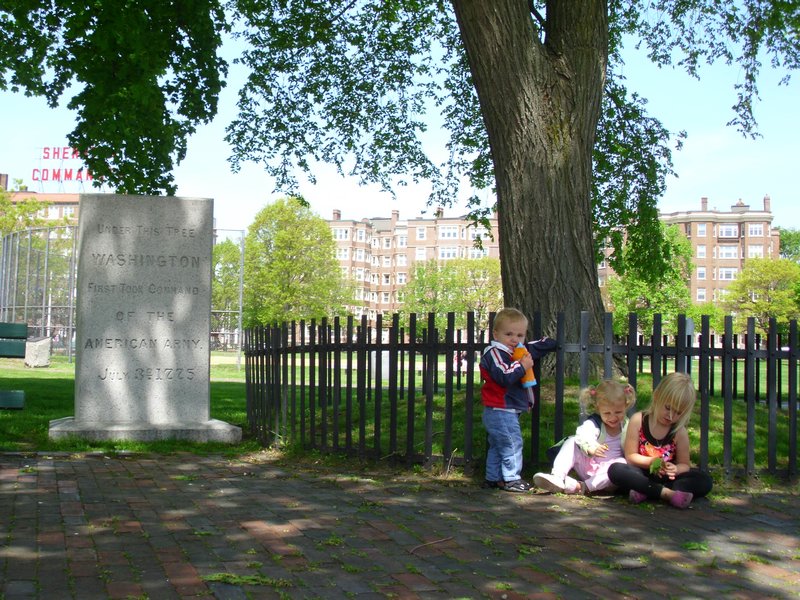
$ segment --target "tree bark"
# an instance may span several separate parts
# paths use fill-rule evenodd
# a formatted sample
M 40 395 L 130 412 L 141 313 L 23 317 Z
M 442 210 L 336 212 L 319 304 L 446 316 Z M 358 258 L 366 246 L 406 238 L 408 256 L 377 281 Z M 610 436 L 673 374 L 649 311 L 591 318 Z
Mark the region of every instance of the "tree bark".
M 603 310 L 593 249 L 591 192 L 592 154 L 606 72 L 608 40 L 607 3 L 603 0 L 550 0 L 547 4 L 545 40 L 538 39 L 527 0 L 452 0 L 489 138 L 497 184 L 499 240 L 505 303 L 530 315 L 540 310 L 546 332 L 552 334 L 557 313 L 565 312 L 568 340 L 577 341 L 580 310 L 591 311 L 594 332 L 600 329 Z

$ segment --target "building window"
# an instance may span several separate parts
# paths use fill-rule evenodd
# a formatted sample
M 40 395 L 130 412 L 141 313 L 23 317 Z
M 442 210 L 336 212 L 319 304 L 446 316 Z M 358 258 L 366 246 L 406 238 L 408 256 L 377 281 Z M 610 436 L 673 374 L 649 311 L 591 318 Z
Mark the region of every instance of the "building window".
M 406 266 L 407 264 L 407 258 L 406 254 L 398 254 L 396 257 L 396 262 L 397 266 Z
M 706 228 L 706 224 L 704 223 L 698 223 L 697 226 L 697 236 L 700 237 L 705 237 L 707 234 Z
M 763 258 L 764 254 L 764 249 L 763 245 L 748 245 L 748 258 Z
M 458 248 L 454 247 L 443 247 L 439 249 L 439 259 L 444 260 L 448 260 L 458 258 Z
M 763 237 L 764 232 L 763 224 L 752 223 L 748 225 L 748 237 Z
M 417 240 L 425 240 L 426 238 L 426 228 L 424 227 L 417 227 L 416 230 L 416 236 Z
M 383 274 L 383 284 L 386 285 L 390 285 L 391 283 L 391 275 L 387 273 L 388 274 Z
M 364 242 L 366 238 L 366 234 L 365 230 L 361 229 L 360 228 L 357 232 L 356 236 L 356 240 L 360 242 Z
M 392 261 L 391 256 L 383 256 L 383 267 L 391 267 L 392 265 Z
M 706 258 L 706 246 L 704 245 L 698 245 L 696 248 L 697 258 Z
M 405 285 L 407 282 L 407 274 L 404 272 L 400 272 L 402 273 L 397 273 L 397 283 L 400 285 Z
M 725 281 L 730 281 L 735 280 L 738 270 L 737 268 L 719 268 L 719 279 Z
M 391 301 L 391 297 L 389 293 L 390 292 L 383 292 L 383 303 L 385 304 L 389 304 Z
M 397 241 L 398 248 L 406 248 L 407 246 L 407 239 L 408 239 L 406 235 L 400 235 L 402 236 L 398 236 L 398 243 Z
M 348 260 L 349 258 L 349 248 L 344 247 L 346 248 L 337 248 L 336 253 L 336 258 L 339 260 Z
M 719 226 L 718 233 L 718 237 L 725 238 L 733 238 L 738 237 L 738 224 L 724 224 Z
M 705 280 L 706 278 L 706 267 L 702 266 L 698 266 L 697 269 L 697 279 L 700 280 Z
M 364 279 L 364 269 L 360 267 L 357 267 L 355 271 L 355 279 L 358 281 L 363 281 Z
M 719 245 L 719 259 L 738 259 L 738 246 L 732 245 Z
M 392 245 L 392 241 L 391 238 L 387 237 L 383 239 L 383 247 L 386 249 L 390 249 Z
M 341 241 L 345 241 L 349 240 L 349 229 L 345 228 L 333 228 L 333 234 L 334 240 Z
M 475 248 L 473 247 L 469 249 L 469 259 L 477 259 L 482 258 L 488 256 L 489 252 L 488 248 Z
M 371 239 L 371 247 L 374 248 L 378 248 L 380 244 L 380 240 L 377 238 L 375 237 Z
M 439 226 L 439 239 L 458 239 L 458 226 L 449 225 L 445 226 Z
M 63 210 L 64 210 L 64 216 L 66 217 L 70 217 L 74 215 L 75 211 L 75 207 L 73 206 L 65 206 Z
M 415 260 L 419 261 L 427 259 L 426 258 L 426 248 L 424 247 L 417 247 L 416 249 L 415 256 Z
M 363 248 L 358 248 L 356 249 L 355 250 L 355 260 L 361 262 L 365 261 L 365 249 Z
M 697 291 L 696 296 L 696 300 L 699 302 L 705 302 L 706 300 L 706 289 L 704 288 L 698 288 Z
M 600 262 L 598 266 L 598 269 L 606 269 L 608 266 L 606 258 L 603 258 Z

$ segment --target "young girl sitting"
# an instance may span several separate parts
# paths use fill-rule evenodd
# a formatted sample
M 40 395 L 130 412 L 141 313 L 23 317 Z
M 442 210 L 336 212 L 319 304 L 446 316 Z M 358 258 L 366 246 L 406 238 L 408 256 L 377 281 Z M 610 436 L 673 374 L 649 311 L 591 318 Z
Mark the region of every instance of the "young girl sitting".
M 687 508 L 693 499 L 708 494 L 714 484 L 710 475 L 690 465 L 689 437 L 686 427 L 696 400 L 696 391 L 690 376 L 676 372 L 664 377 L 654 391 L 650 408 L 632 415 L 624 443 L 624 452 L 628 463 L 611 465 L 609 476 L 613 484 L 629 490 L 629 500 L 634 503 L 660 499 L 678 508 Z
M 615 462 L 624 463 L 622 443 L 627 425 L 627 410 L 635 404 L 636 395 L 632 386 L 605 379 L 595 387 L 590 387 L 581 391 L 579 398 L 584 413 L 594 413 L 576 428 L 575 435 L 565 440 L 554 461 L 551 473 L 536 473 L 533 480 L 536 487 L 552 492 L 560 492 L 569 494 L 597 492 L 603 490 L 612 491 L 613 487 L 608 477 L 608 469 Z M 573 469 L 579 478 L 573 479 L 569 474 Z

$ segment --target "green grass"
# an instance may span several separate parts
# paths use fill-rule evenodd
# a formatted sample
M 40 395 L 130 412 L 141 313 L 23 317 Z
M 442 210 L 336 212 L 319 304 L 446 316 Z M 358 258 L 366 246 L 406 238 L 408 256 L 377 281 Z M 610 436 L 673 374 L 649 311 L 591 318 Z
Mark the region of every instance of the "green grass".
M 127 452 L 171 453 L 175 452 L 218 453 L 236 456 L 261 450 L 257 441 L 247 435 L 244 366 L 236 367 L 235 356 L 212 357 L 211 380 L 211 417 L 242 427 L 245 439 L 239 444 L 200 444 L 180 441 L 142 442 L 66 440 L 49 440 L 48 431 L 50 420 L 74 415 L 74 366 L 65 357 L 53 356 L 50 368 L 28 369 L 20 359 L 0 359 L 0 389 L 23 389 L 26 393 L 26 407 L 22 410 L 0 410 L 0 451 Z M 736 468 L 745 465 L 747 406 L 738 398 L 732 402 L 732 465 Z M 712 468 L 723 464 L 723 443 L 724 413 L 722 399 L 713 398 L 710 406 L 709 461 Z M 539 457 L 553 442 L 554 407 L 552 383 L 546 380 L 542 382 L 541 422 Z M 756 405 L 755 443 L 755 463 L 758 470 L 767 468 L 768 411 L 762 402 Z M 463 454 L 465 431 L 465 399 L 463 389 L 454 393 L 451 445 L 457 455 Z M 789 419 L 785 406 L 776 413 L 777 470 L 785 470 L 788 465 Z M 434 395 L 433 438 L 432 454 L 443 455 L 444 433 L 444 394 Z M 425 419 L 424 412 L 425 396 L 419 391 L 413 405 L 414 451 L 421 454 L 424 450 Z M 571 381 L 566 391 L 564 405 L 564 434 L 572 434 L 578 418 L 578 384 Z M 472 438 L 474 458 L 484 454 L 485 434 L 480 424 L 481 400 L 476 386 L 473 408 L 475 420 Z M 407 415 L 407 399 L 398 398 L 398 445 L 401 452 L 405 451 Z M 346 436 L 348 390 L 344 387 L 337 425 L 339 447 L 344 447 Z M 388 393 L 384 390 L 382 400 L 382 453 L 388 456 L 389 424 L 390 420 Z M 695 410 L 689 427 L 694 463 L 698 462 L 700 431 L 699 405 Z M 353 444 L 357 446 L 359 441 L 359 401 L 353 388 L 349 393 L 350 398 Z M 648 404 L 651 392 L 651 381 L 648 375 L 641 375 L 637 383 L 638 400 L 637 407 L 642 408 Z M 365 446 L 371 449 L 373 445 L 374 415 L 371 392 L 366 405 Z M 327 410 L 328 446 L 332 446 L 334 426 L 333 411 L 329 406 Z M 523 417 L 523 429 L 526 440 L 526 449 L 530 447 L 530 417 Z M 286 452 L 297 455 L 306 452 L 290 445 Z M 299 388 L 294 404 L 299 411 Z
M 167 453 L 186 451 L 196 453 L 220 453 L 236 455 L 258 450 L 261 446 L 254 440 L 245 438 L 239 445 L 215 443 L 202 444 L 175 440 L 152 442 L 119 441 L 95 442 L 74 439 L 62 440 L 49 440 L 48 434 L 50 420 L 74 415 L 74 363 L 69 363 L 65 356 L 52 356 L 50 367 L 33 369 L 25 367 L 21 359 L 0 359 L 0 389 L 22 389 L 26 395 L 25 408 L 21 410 L 0 410 L 0 451 L 124 452 L 144 452 Z M 245 386 L 244 366 L 239 370 L 235 364 L 211 365 L 211 417 L 242 427 L 246 425 Z

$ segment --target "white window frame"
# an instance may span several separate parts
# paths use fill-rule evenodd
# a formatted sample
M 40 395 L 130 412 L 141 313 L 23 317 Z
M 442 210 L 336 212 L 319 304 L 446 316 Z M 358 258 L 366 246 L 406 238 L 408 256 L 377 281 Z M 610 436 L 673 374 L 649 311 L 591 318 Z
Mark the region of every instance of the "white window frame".
M 706 278 L 706 267 L 704 266 L 698 266 L 697 268 L 696 275 L 696 279 L 699 280 L 705 280 Z
M 701 258 L 706 258 L 706 246 L 703 244 L 696 246 L 696 256 L 699 260 Z
M 697 236 L 700 237 L 706 237 L 707 235 L 707 227 L 706 223 L 697 223 Z
M 425 240 L 426 238 L 427 232 L 427 228 L 425 227 L 417 227 L 416 230 L 416 239 L 419 240 Z
M 440 225 L 439 228 L 439 239 L 448 239 L 446 240 L 458 239 L 459 227 L 456 225 Z
M 738 259 L 738 246 L 729 244 L 719 244 L 718 259 Z

